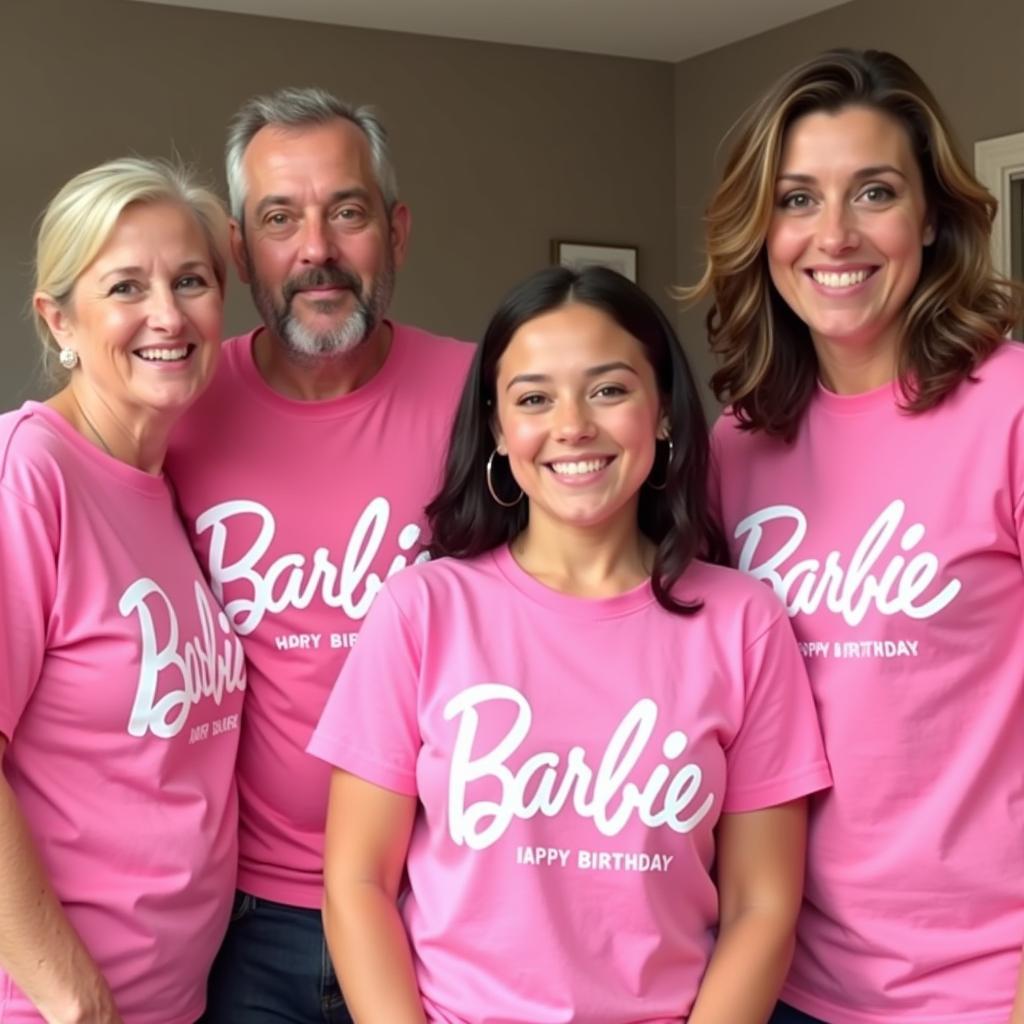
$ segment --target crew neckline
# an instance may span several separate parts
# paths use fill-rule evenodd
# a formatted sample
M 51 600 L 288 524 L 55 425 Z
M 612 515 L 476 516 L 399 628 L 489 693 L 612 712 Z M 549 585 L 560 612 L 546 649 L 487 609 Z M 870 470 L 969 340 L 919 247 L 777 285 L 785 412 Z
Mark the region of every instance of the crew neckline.
M 31 415 L 40 417 L 47 426 L 73 447 L 75 451 L 89 462 L 120 483 L 153 497 L 167 497 L 170 492 L 163 472 L 152 474 L 126 463 L 102 450 L 87 439 L 56 410 L 41 402 L 27 401 L 23 408 Z
M 391 329 L 391 343 L 383 364 L 367 382 L 349 393 L 322 400 L 308 400 L 292 398 L 279 393 L 268 384 L 257 367 L 254 352 L 255 339 L 266 327 L 261 324 L 235 342 L 228 357 L 233 363 L 242 382 L 262 401 L 280 411 L 307 418 L 331 418 L 360 411 L 391 391 L 399 372 L 406 348 L 406 340 L 402 327 L 386 318 L 385 322 Z
M 874 389 L 852 395 L 841 395 L 830 389 L 818 378 L 814 400 L 819 407 L 830 413 L 838 415 L 858 415 L 885 407 L 898 407 L 902 397 L 902 391 L 897 377 Z
M 606 597 L 589 598 L 560 592 L 542 583 L 523 569 L 515 559 L 508 545 L 503 545 L 490 553 L 497 569 L 507 582 L 528 598 L 553 612 L 579 619 L 604 619 L 625 616 L 650 605 L 656 601 L 649 579 L 622 593 Z

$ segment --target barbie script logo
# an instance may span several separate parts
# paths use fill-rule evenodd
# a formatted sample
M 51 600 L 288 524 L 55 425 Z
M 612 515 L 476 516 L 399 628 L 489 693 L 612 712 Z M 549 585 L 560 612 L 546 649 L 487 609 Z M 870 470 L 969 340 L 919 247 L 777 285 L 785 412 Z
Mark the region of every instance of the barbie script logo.
M 177 615 L 170 600 L 158 584 L 144 577 L 126 589 L 119 603 L 119 612 L 126 618 L 135 613 L 138 617 L 142 647 L 138 685 L 128 727 L 129 735 L 141 738 L 148 731 L 160 739 L 172 738 L 183 730 L 191 708 L 204 699 L 212 699 L 219 707 L 226 693 L 244 690 L 246 686 L 244 652 L 221 610 L 212 608 L 204 588 L 196 581 L 194 589 L 201 634 L 181 644 Z M 167 622 L 165 641 L 161 644 L 157 636 L 156 621 Z M 161 683 L 169 679 L 173 687 L 159 694 Z
M 755 578 L 769 583 L 791 616 L 815 613 L 823 603 L 829 611 L 840 616 L 851 626 L 859 625 L 872 605 L 881 615 L 903 614 L 912 619 L 928 619 L 950 604 L 962 587 L 955 577 L 940 589 L 934 584 L 941 568 L 937 556 L 926 550 L 913 551 L 924 540 L 925 528 L 919 523 L 904 525 L 905 502 L 893 500 L 870 525 L 844 567 L 841 552 L 832 550 L 821 560 L 810 556 L 785 564 L 797 554 L 807 534 L 807 518 L 797 507 L 776 504 L 753 513 L 737 524 L 734 537 L 742 542 L 737 566 Z M 775 551 L 762 552 L 765 525 L 776 522 L 788 523 L 792 529 L 783 544 Z M 900 551 L 883 561 L 883 554 L 895 541 Z
M 658 708 L 650 698 L 637 701 L 614 730 L 595 767 L 590 766 L 583 746 L 573 746 L 564 757 L 552 751 L 535 752 L 514 771 L 507 764 L 530 733 L 533 715 L 529 702 L 518 690 L 498 683 L 473 685 L 449 701 L 445 708 L 445 719 L 459 718 L 449 779 L 448 826 L 453 842 L 477 850 L 489 847 L 503 836 L 513 819 L 529 819 L 538 814 L 554 817 L 569 804 L 578 816 L 591 819 L 599 832 L 606 836 L 617 836 L 634 816 L 650 828 L 665 826 L 679 833 L 689 833 L 711 812 L 715 797 L 710 793 L 694 808 L 703 781 L 700 767 L 692 762 L 673 767 L 660 762 L 642 782 L 633 779 L 634 769 L 650 743 L 658 718 Z M 517 713 L 510 729 L 489 749 L 474 753 L 482 709 L 501 701 L 512 702 Z M 660 746 L 665 762 L 677 761 L 687 748 L 688 739 L 684 732 L 670 731 Z M 475 782 L 487 780 L 489 793 L 497 785 L 498 799 L 468 800 L 468 793 Z
M 277 527 L 273 515 L 264 505 L 248 500 L 227 501 L 210 508 L 195 520 L 198 535 L 210 530 L 208 565 L 211 585 L 236 632 L 244 636 L 253 632 L 267 613 L 276 613 L 290 607 L 304 610 L 317 596 L 329 607 L 342 609 L 350 619 L 362 620 L 385 579 L 407 566 L 408 560 L 404 554 L 395 555 L 384 577 L 369 571 L 383 544 L 390 518 L 390 505 L 384 497 L 372 499 L 360 515 L 338 564 L 333 561 L 330 549 L 321 545 L 311 555 L 296 553 L 281 554 L 262 570 L 258 567 L 273 544 Z M 248 518 L 254 518 L 259 532 L 250 548 L 231 561 L 225 561 L 230 525 Z M 416 547 L 422 534 L 419 525 L 407 524 L 398 532 L 397 547 L 407 554 Z M 234 590 L 242 593 L 225 602 L 225 589 L 236 584 Z M 425 551 L 415 558 L 416 563 L 428 560 Z

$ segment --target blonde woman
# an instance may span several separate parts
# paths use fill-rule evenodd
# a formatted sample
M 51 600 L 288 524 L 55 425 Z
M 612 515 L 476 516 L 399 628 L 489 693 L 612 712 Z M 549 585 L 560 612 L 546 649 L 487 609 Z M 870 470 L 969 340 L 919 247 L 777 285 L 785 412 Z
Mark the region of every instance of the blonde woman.
M 707 271 L 691 295 L 711 296 L 710 342 L 723 361 L 712 383 L 729 408 L 714 430 L 714 487 L 735 565 L 771 585 L 788 609 L 809 669 L 834 775 L 834 789 L 811 798 L 807 880 L 795 959 L 775 1021 L 841 1024 L 1005 1024 L 1011 1012 L 1024 935 L 1024 752 L 1019 733 L 1024 710 L 1024 348 L 1003 338 L 1021 314 L 1016 290 L 993 274 L 988 250 L 995 204 L 958 155 L 938 103 L 917 75 L 891 53 L 840 50 L 821 55 L 783 76 L 743 120 L 707 216 Z
M 205 979 L 230 911 L 235 867 L 236 800 L 232 776 L 244 682 L 243 656 L 195 563 L 161 467 L 169 431 L 209 381 L 218 356 L 224 284 L 224 215 L 217 200 L 178 170 L 155 162 L 126 158 L 74 177 L 55 197 L 42 220 L 37 249 L 36 325 L 46 351 L 63 369 L 63 386 L 47 403 L 30 403 L 0 418 L 0 1005 L 2 1021 L 107 1024 L 192 1024 L 203 1011 Z

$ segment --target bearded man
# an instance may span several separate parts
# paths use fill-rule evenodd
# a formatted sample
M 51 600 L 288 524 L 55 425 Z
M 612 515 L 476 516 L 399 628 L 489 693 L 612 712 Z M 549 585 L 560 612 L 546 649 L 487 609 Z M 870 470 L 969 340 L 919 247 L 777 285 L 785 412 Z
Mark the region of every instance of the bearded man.
M 206 1021 L 219 1024 L 350 1022 L 328 955 L 321 924 L 323 837 L 330 768 L 304 752 L 322 708 L 382 580 L 421 556 L 423 509 L 439 483 L 451 422 L 474 347 L 390 321 L 386 314 L 411 231 L 409 209 L 399 201 L 385 130 L 372 111 L 347 104 L 320 89 L 286 89 L 247 101 L 231 123 L 227 146 L 232 252 L 239 275 L 249 286 L 263 324 L 225 343 L 217 378 L 175 435 L 167 463 L 195 548 L 228 618 L 244 644 L 249 672 L 238 764 L 240 815 L 238 894 L 232 921 L 211 977 Z

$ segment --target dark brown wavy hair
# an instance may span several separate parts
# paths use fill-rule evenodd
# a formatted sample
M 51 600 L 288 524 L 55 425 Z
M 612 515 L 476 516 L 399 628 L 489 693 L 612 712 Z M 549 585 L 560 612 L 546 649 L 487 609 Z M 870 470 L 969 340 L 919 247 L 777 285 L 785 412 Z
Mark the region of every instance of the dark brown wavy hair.
M 922 175 L 928 211 L 936 230 L 936 240 L 924 250 L 920 277 L 904 311 L 897 370 L 906 408 L 915 413 L 934 407 L 987 358 L 1022 316 L 1022 290 L 993 272 L 989 241 L 997 204 L 959 156 L 944 115 L 928 87 L 903 60 L 885 51 L 836 49 L 805 62 L 781 77 L 739 122 L 723 176 L 706 212 L 706 267 L 698 284 L 678 291 L 684 301 L 712 296 L 707 322 L 710 345 L 722 362 L 710 382 L 719 400 L 730 404 L 742 427 L 791 440 L 812 395 L 819 367 L 807 327 L 790 309 L 771 283 L 765 248 L 775 200 L 776 181 L 786 132 L 796 119 L 815 111 L 834 112 L 852 105 L 874 108 L 892 117 L 905 128 Z
M 641 487 L 637 526 L 656 545 L 651 588 L 659 604 L 672 613 L 686 615 L 699 611 L 700 603 L 682 603 L 670 591 L 694 557 L 725 565 L 727 554 L 724 540 L 710 513 L 707 494 L 709 451 L 708 432 L 695 382 L 670 322 L 654 301 L 639 287 L 613 271 L 596 265 L 578 271 L 563 267 L 545 268 L 514 287 L 495 312 L 479 345 L 465 385 L 451 435 L 442 487 L 426 510 L 432 538 L 431 557 L 471 558 L 511 541 L 528 525 L 528 502 L 522 501 L 509 508 L 498 505 L 487 489 L 485 468 L 495 443 L 492 431 L 499 360 L 518 329 L 534 318 L 573 302 L 598 308 L 639 341 L 653 369 L 668 420 L 672 447 L 659 448 L 659 461 L 665 460 L 664 485 Z M 516 484 L 505 468 L 494 482 L 502 492 L 514 495 Z

